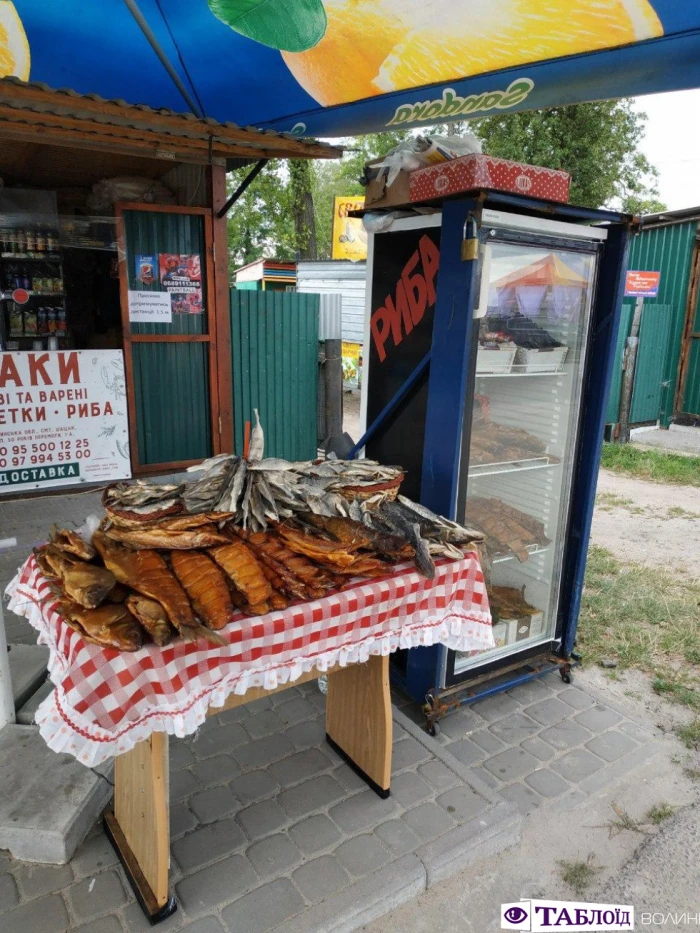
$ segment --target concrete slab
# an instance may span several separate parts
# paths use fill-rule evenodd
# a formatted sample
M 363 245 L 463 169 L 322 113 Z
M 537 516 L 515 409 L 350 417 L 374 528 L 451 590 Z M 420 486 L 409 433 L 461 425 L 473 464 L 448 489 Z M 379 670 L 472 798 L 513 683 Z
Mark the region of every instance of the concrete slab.
M 700 428 L 680 425 L 671 425 L 669 429 L 658 428 L 633 434 L 631 441 L 635 446 L 646 448 L 659 448 L 675 453 L 689 455 L 700 456 Z
M 48 647 L 36 645 L 18 644 L 9 646 L 9 661 L 15 709 L 19 710 L 31 697 L 46 679 L 49 654 Z
M 39 706 L 54 690 L 54 685 L 50 680 L 46 679 L 42 684 L 17 711 L 16 717 L 18 724 L 25 725 L 33 725 L 36 712 Z
M 0 732 L 0 849 L 8 849 L 16 859 L 61 865 L 68 862 L 110 798 L 112 789 L 109 783 L 68 755 L 57 755 L 46 746 L 37 729 L 20 725 L 9 725 Z

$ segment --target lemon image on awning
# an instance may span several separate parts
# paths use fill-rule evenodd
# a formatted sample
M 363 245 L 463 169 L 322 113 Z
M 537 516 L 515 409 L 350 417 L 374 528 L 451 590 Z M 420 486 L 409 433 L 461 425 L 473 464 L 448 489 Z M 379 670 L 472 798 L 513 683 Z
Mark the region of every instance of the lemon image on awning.
M 24 27 L 12 0 L 0 0 L 0 78 L 13 76 L 25 81 L 29 80 L 30 66 L 30 52 L 29 45 Z
M 663 35 L 663 27 L 649 0 L 456 0 L 322 0 L 328 23 L 320 41 L 304 51 L 282 51 L 283 58 L 296 80 L 319 104 L 330 106 L 414 87 L 435 84 L 534 62 L 615 47 Z

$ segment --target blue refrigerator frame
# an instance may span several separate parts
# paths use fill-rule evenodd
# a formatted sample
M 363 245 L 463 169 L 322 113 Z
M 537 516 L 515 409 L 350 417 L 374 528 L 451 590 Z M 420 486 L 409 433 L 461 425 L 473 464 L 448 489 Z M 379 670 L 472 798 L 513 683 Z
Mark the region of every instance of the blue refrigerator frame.
M 634 224 L 629 215 L 562 204 L 513 194 L 480 190 L 437 204 L 442 210 L 440 249 L 431 348 L 373 420 L 350 454 L 354 455 L 380 435 L 427 374 L 427 407 L 424 432 L 420 501 L 437 513 L 455 519 L 458 507 L 460 460 L 468 449 L 470 389 L 473 395 L 476 338 L 473 321 L 474 304 L 478 297 L 478 249 L 463 251 L 464 239 L 482 241 L 482 210 L 489 209 L 576 224 L 606 224 L 607 235 L 600 252 L 596 293 L 592 304 L 577 442 L 555 635 L 548 649 L 541 645 L 487 663 L 448 683 L 444 677 L 452 651 L 440 645 L 407 650 L 402 667 L 392 664 L 392 681 L 416 701 L 426 700 L 429 726 L 451 707 L 496 693 L 558 667 L 567 681 L 575 645 L 607 403 L 620 316 L 629 243 Z M 372 295 L 372 281 L 368 278 L 368 296 Z M 451 698 L 441 705 L 441 694 Z M 440 360 L 440 365 L 431 366 L 431 360 Z

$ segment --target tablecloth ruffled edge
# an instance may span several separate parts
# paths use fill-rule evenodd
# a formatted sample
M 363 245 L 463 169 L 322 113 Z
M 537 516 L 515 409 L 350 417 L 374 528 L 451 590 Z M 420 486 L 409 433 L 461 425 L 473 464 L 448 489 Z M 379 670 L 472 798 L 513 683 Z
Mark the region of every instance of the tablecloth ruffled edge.
M 269 691 L 295 682 L 303 675 L 315 669 L 321 677 L 332 666 L 366 662 L 371 656 L 386 656 L 399 649 L 441 644 L 455 651 L 484 651 L 494 646 L 490 613 L 447 608 L 441 618 L 433 615 L 412 626 L 404 626 L 401 631 L 372 636 L 350 645 L 341 645 L 312 658 L 301 658 L 279 664 L 262 671 L 248 670 L 237 672 L 201 690 L 197 696 L 188 698 L 187 704 L 174 704 L 149 711 L 138 722 L 127 725 L 117 735 L 101 729 L 67 705 L 60 679 L 68 672 L 60 654 L 54 628 L 45 623 L 40 603 L 29 595 L 20 582 L 21 569 L 5 590 L 11 596 L 8 609 L 26 618 L 39 635 L 38 642 L 50 648 L 49 676 L 56 689 L 38 708 L 35 719 L 44 740 L 53 751 L 72 755 L 85 766 L 92 768 L 128 751 L 155 731 L 162 731 L 179 738 L 195 734 L 205 721 L 210 707 L 221 707 L 232 693 L 243 696 L 250 688 L 261 687 Z M 475 648 L 474 632 L 464 632 L 465 626 L 483 628 L 483 644 Z

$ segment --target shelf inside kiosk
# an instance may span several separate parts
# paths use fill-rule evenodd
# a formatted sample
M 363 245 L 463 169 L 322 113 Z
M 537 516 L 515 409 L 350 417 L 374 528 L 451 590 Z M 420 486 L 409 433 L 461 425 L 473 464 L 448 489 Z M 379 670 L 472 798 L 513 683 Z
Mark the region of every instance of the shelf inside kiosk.
M 0 345 L 7 350 L 119 349 L 123 345 L 122 334 L 116 242 L 116 223 L 114 217 L 91 217 L 43 213 L 30 209 L 19 212 L 0 211 Z M 44 206 L 45 198 L 37 197 L 37 206 Z M 37 196 L 54 194 L 50 192 L 36 192 Z

